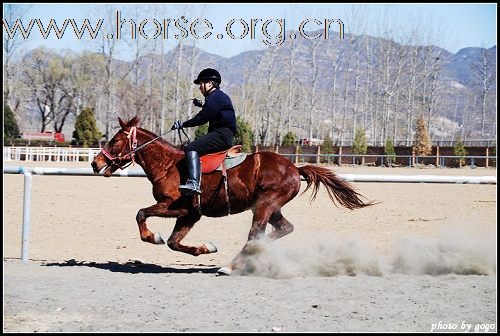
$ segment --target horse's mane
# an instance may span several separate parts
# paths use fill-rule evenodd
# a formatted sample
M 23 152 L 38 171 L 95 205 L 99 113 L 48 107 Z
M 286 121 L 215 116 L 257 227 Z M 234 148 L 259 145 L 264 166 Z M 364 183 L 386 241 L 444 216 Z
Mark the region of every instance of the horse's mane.
M 181 148 L 182 145 L 178 146 L 174 145 L 162 137 L 161 137 L 156 141 L 159 141 L 164 147 L 168 147 L 169 150 L 172 150 L 176 152 L 180 152 L 182 151 Z M 153 138 L 155 138 L 158 136 L 157 134 L 153 132 L 143 128 L 139 128 L 142 132 L 149 136 Z

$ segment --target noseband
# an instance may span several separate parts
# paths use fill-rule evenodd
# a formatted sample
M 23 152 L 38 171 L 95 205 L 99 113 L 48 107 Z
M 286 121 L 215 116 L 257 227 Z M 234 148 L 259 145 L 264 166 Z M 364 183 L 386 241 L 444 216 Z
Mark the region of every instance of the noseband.
M 143 148 L 147 145 L 155 141 L 161 137 L 161 135 L 149 141 L 138 147 L 137 146 L 137 139 L 136 137 L 137 127 L 133 125 L 128 132 L 124 130 L 124 132 L 129 140 L 128 142 L 130 151 L 124 155 L 120 154 L 118 156 L 114 157 L 107 151 L 103 148 L 101 152 L 107 159 L 111 161 L 111 166 L 118 166 L 118 168 L 123 169 L 127 168 L 130 164 L 135 163 L 135 158 L 134 160 L 135 153 L 139 150 Z M 125 160 L 131 160 L 127 165 L 120 163 Z

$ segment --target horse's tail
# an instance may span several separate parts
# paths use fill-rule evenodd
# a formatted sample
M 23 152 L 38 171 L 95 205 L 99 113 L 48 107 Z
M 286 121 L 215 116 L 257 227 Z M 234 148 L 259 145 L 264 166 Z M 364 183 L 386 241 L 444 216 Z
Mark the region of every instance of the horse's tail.
M 299 172 L 305 179 L 307 183 L 307 187 L 302 194 L 304 193 L 313 185 L 311 200 L 312 202 L 316 197 L 320 183 L 324 184 L 331 200 L 335 205 L 335 200 L 343 206 L 352 210 L 358 208 L 369 206 L 374 204 L 372 201 L 368 202 L 364 202 L 359 198 L 363 196 L 356 192 L 350 184 L 337 176 L 330 170 L 326 168 L 308 165 L 304 166 L 298 168 Z

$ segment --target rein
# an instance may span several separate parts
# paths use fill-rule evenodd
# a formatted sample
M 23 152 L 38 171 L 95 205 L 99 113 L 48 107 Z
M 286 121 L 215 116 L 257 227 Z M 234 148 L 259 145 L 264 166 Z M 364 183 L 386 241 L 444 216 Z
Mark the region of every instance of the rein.
M 137 140 L 136 136 L 137 128 L 136 126 L 132 126 L 128 132 L 124 131 L 124 132 L 129 140 L 129 145 L 130 151 L 124 155 L 120 154 L 118 156 L 114 157 L 107 151 L 103 148 L 101 149 L 101 153 L 107 158 L 111 161 L 111 166 L 117 166 L 121 169 L 127 168 L 130 164 L 135 163 L 135 153 L 151 143 L 162 137 L 162 135 L 167 134 L 173 130 L 165 132 L 141 145 L 137 147 Z M 182 140 L 181 134 L 181 130 L 184 134 L 187 139 L 187 143 L 191 142 L 190 141 L 189 137 L 183 129 L 182 129 L 178 129 L 179 139 Z M 121 161 L 132 159 L 129 163 L 125 165 L 120 165 Z
M 182 140 L 181 131 L 182 131 L 184 135 L 187 139 L 186 143 L 183 145 L 187 144 L 191 143 L 190 142 L 189 136 L 187 134 L 184 130 L 183 128 L 178 128 L 180 129 L 177 129 L 179 137 L 179 139 L 181 142 L 182 144 Z

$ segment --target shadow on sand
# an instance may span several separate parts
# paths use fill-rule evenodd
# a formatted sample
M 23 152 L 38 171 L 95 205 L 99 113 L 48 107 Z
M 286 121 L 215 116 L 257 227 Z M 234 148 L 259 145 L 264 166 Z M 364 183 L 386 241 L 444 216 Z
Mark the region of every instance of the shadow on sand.
M 134 274 L 141 273 L 182 273 L 186 274 L 195 273 L 212 273 L 216 274 L 219 268 L 214 265 L 204 265 L 200 264 L 196 265 L 191 264 L 185 264 L 190 267 L 181 267 L 177 268 L 171 267 L 165 267 L 153 264 L 148 264 L 137 260 L 120 263 L 111 261 L 100 263 L 94 262 L 76 261 L 74 258 L 63 262 L 51 262 L 42 264 L 42 266 L 57 267 L 71 267 L 75 266 L 96 268 L 106 270 L 113 272 L 130 273 Z M 208 266 L 213 266 L 215 267 L 206 267 Z

